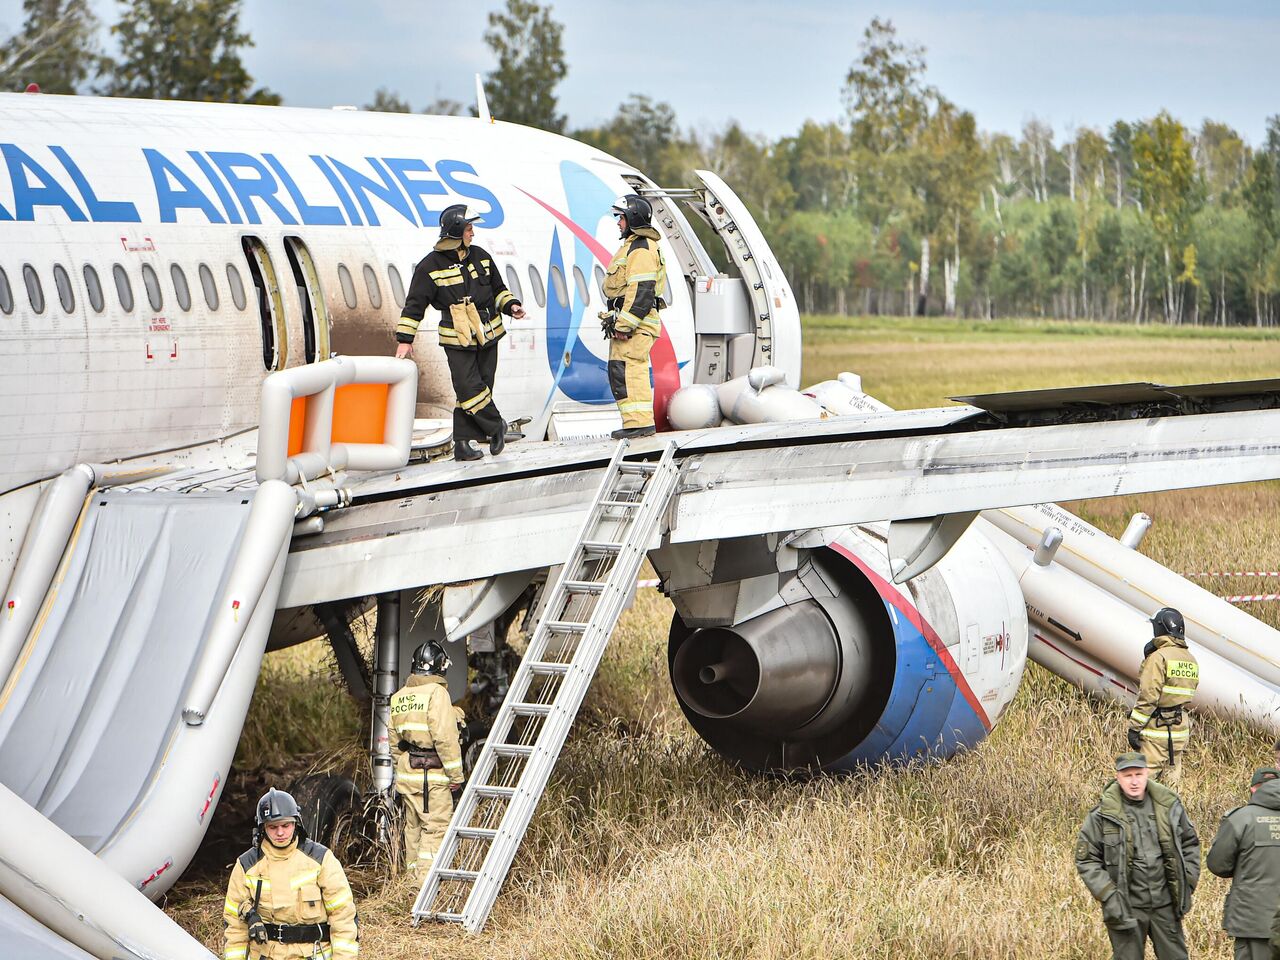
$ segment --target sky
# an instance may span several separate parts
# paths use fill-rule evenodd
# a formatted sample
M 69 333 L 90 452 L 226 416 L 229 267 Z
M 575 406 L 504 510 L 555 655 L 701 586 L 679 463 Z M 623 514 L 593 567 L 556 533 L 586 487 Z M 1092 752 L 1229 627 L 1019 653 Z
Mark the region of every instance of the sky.
M 1207 116 L 1230 124 L 1254 145 L 1262 140 L 1266 118 L 1280 113 L 1280 4 L 1271 0 L 1124 2 L 1120 0 L 895 0 L 647 0 L 642 4 L 600 0 L 552 0 L 553 16 L 563 24 L 568 76 L 560 87 L 560 104 L 572 128 L 601 124 L 633 92 L 672 104 L 682 127 L 710 131 L 736 119 L 745 129 L 774 138 L 794 133 L 806 119 L 828 121 L 842 118 L 841 87 L 868 21 L 876 15 L 892 18 L 902 39 L 925 46 L 929 81 L 958 106 L 973 111 L 982 129 L 1016 134 L 1032 116 L 1051 124 L 1059 141 L 1071 130 L 1089 126 L 1104 130 L 1117 118 L 1141 119 L 1164 109 L 1194 128 Z M 447 3 L 431 0 L 245 0 L 241 22 L 256 42 L 243 58 L 255 81 L 281 94 L 288 105 L 325 107 L 369 103 L 379 86 L 394 91 L 418 109 L 440 96 L 472 104 L 475 74 L 492 70 L 493 62 L 482 37 L 489 12 L 504 6 L 496 0 Z M 8 35 L 21 25 L 21 0 L 0 0 L 0 34 Z M 114 0 L 90 0 L 105 24 L 116 21 L 121 5 Z

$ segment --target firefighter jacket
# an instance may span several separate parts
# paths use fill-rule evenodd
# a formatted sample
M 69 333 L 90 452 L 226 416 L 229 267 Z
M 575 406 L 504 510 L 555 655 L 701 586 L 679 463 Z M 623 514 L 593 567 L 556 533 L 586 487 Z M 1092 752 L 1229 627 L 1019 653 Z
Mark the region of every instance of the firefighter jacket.
M 1206 865 L 1217 876 L 1233 879 L 1223 913 L 1223 928 L 1232 937 L 1268 939 L 1272 936 L 1272 924 L 1280 899 L 1280 780 L 1268 780 L 1259 786 L 1247 805 L 1232 810 L 1224 816 L 1206 859 Z
M 424 793 L 428 784 L 460 783 L 464 780 L 459 733 L 460 712 L 451 703 L 445 678 L 431 675 L 411 675 L 404 686 L 392 696 L 390 710 L 391 739 L 396 755 L 396 785 L 398 793 Z M 438 768 L 414 769 L 410 762 L 410 752 L 399 747 L 401 741 L 436 752 L 442 765 Z
M 265 840 L 239 856 L 233 868 L 224 907 L 225 941 L 224 960 L 290 960 L 315 956 L 335 960 L 352 960 L 359 955 L 358 920 L 353 895 L 342 867 L 333 853 L 317 842 L 298 839 L 280 850 Z M 250 943 L 246 917 L 253 908 L 256 896 L 258 916 L 269 925 L 298 925 L 329 924 L 329 939 L 317 953 L 316 942 L 286 943 L 274 939 L 265 944 Z
M 1117 929 L 1136 927 L 1131 905 L 1131 867 L 1134 857 L 1135 839 L 1132 825 L 1123 806 L 1126 802 L 1118 782 L 1112 781 L 1102 792 L 1099 804 L 1088 813 L 1080 829 L 1075 850 L 1076 869 L 1090 893 L 1103 907 L 1103 918 L 1107 926 Z M 1175 916 L 1182 917 L 1189 911 L 1200 871 L 1200 842 L 1176 792 L 1155 781 L 1148 781 L 1147 788 L 1155 820 L 1163 870 Z
M 1185 640 L 1163 635 L 1153 641 L 1154 649 L 1144 660 L 1141 667 L 1137 700 L 1130 716 L 1130 729 L 1138 732 L 1143 739 L 1179 754 L 1187 745 L 1190 727 L 1189 719 L 1183 707 L 1192 700 L 1199 681 L 1198 662 L 1188 648 Z
M 427 308 L 436 307 L 442 314 L 438 332 L 441 346 L 452 349 L 478 349 L 495 342 L 506 334 L 501 315 L 508 314 L 520 302 L 507 288 L 490 254 L 478 246 L 464 246 L 455 240 L 443 239 L 416 267 L 395 334 L 398 342 L 412 343 Z
M 661 333 L 661 323 L 658 311 L 666 306 L 660 295 L 666 288 L 666 274 L 657 231 L 650 227 L 641 227 L 627 237 L 611 261 L 603 285 L 603 291 L 610 309 L 616 313 L 615 331 L 625 334 L 641 333 L 656 339 Z

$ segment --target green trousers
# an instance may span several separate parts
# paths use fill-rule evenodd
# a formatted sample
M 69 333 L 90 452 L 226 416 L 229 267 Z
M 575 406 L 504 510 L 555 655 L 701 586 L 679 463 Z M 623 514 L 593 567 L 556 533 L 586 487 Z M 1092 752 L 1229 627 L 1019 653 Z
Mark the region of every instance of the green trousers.
M 1272 954 L 1269 940 L 1262 938 L 1249 938 L 1237 937 L 1234 941 L 1234 960 L 1271 960 Z
M 1187 960 L 1188 954 L 1180 920 L 1174 914 L 1173 905 L 1147 910 L 1133 908 L 1132 913 L 1137 922 L 1136 928 L 1124 929 L 1107 928 L 1113 951 L 1113 960 L 1143 960 L 1146 939 L 1150 939 L 1154 949 L 1156 960 Z

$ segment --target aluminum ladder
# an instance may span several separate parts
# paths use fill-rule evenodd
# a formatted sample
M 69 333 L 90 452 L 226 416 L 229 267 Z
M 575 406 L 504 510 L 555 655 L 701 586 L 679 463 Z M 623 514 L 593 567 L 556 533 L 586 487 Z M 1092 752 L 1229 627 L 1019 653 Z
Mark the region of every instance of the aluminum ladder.
M 425 919 L 461 924 L 469 933 L 478 933 L 486 922 L 610 638 L 628 602 L 653 537 L 675 491 L 679 472 L 674 458 L 675 444 L 668 444 L 658 462 L 625 462 L 628 443 L 621 441 L 605 471 L 588 516 L 552 590 L 527 649 L 453 815 L 441 847 L 425 879 L 413 907 L 414 925 Z

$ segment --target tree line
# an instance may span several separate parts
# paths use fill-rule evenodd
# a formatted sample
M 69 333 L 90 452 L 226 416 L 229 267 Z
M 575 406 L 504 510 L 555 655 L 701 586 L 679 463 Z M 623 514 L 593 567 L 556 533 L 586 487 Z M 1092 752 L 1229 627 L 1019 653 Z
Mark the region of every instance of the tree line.
M 794 135 L 771 139 L 751 134 L 735 121 L 717 130 L 683 130 L 672 107 L 641 92 L 630 94 L 604 124 L 575 128 L 560 111 L 556 89 L 568 74 L 561 24 L 536 0 L 509 0 L 489 16 L 484 38 L 496 65 L 486 77 L 486 94 L 493 116 L 572 136 L 632 163 L 664 186 L 686 186 L 699 166 L 717 171 L 749 204 L 808 311 L 971 316 L 1023 315 L 1120 321 L 1269 326 L 1280 320 L 1280 116 L 1269 118 L 1263 143 L 1252 147 L 1230 126 L 1208 119 L 1193 130 L 1169 114 L 1056 133 L 1040 120 L 1029 120 L 1017 136 L 980 130 L 973 115 L 928 83 L 925 49 L 899 37 L 891 20 L 873 18 L 856 46 L 843 88 L 844 115 L 838 120 L 805 122 Z M 13 90 L 36 78 L 44 91 L 277 104 L 282 98 L 254 82 L 239 57 L 252 40 L 239 26 L 240 0 L 129 0 L 110 31 L 117 41 L 117 57 L 100 53 L 100 26 L 86 0 L 25 0 L 23 29 L 0 47 L 0 86 Z M 383 87 L 365 109 L 408 112 L 411 103 Z M 422 112 L 460 115 L 474 111 L 458 101 L 436 98 Z

